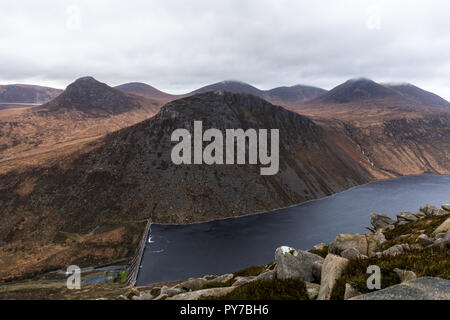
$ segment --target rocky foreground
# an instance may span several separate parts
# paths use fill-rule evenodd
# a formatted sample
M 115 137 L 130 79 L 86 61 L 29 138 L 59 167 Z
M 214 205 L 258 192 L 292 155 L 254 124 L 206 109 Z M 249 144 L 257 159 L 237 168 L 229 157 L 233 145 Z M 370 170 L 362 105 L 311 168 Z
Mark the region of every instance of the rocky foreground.
M 367 227 L 370 232 L 363 234 L 339 234 L 333 242 L 319 244 L 309 251 L 305 251 L 283 246 L 275 250 L 275 260 L 264 266 L 255 266 L 229 274 L 207 276 L 142 287 L 135 287 L 125 284 L 126 270 L 121 271 L 111 282 L 86 284 L 84 280 L 81 290 L 67 290 L 66 285 L 66 276 L 50 273 L 28 280 L 4 284 L 0 287 L 0 299 L 121 299 L 144 300 L 206 300 L 210 299 L 231 300 L 278 300 L 282 299 L 301 300 L 336 300 L 349 299 L 364 300 L 381 299 L 386 300 L 425 299 L 450 300 L 450 205 L 442 205 L 441 210 L 431 205 L 422 206 L 417 212 L 400 212 L 395 220 L 384 214 L 372 213 L 370 217 L 371 227 Z M 367 268 L 376 265 L 381 271 L 381 290 L 369 290 L 367 286 Z M 92 276 L 98 276 L 103 271 L 92 269 Z M 90 275 L 86 274 L 82 279 L 88 279 Z
M 251 267 L 233 274 L 196 278 L 170 285 L 135 288 L 119 298 L 138 300 L 157 300 L 242 299 L 289 299 L 312 300 L 347 299 L 366 300 L 393 299 L 402 300 L 409 299 L 450 300 L 450 205 L 444 203 L 441 210 L 431 205 L 425 205 L 416 212 L 400 212 L 395 221 L 385 214 L 371 213 L 370 220 L 372 227 L 366 227 L 370 232 L 363 234 L 339 234 L 332 243 L 315 245 L 313 250 L 305 251 L 283 246 L 275 250 L 275 261 L 263 267 Z M 381 271 L 381 290 L 368 290 L 367 285 L 367 268 L 371 265 L 379 266 Z

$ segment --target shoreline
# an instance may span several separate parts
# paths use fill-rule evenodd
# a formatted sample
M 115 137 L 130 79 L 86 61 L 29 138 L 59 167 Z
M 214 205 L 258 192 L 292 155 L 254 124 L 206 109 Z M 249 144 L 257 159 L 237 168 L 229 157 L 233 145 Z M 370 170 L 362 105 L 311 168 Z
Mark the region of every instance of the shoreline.
M 351 190 L 357 188 L 365 186 L 373 183 L 398 179 L 409 177 L 429 175 L 447 176 L 450 177 L 450 174 L 428 173 L 421 173 L 423 174 L 418 174 L 404 175 L 392 178 L 379 179 L 375 180 L 362 184 L 351 187 L 339 192 L 328 195 L 320 198 L 308 200 L 303 202 L 284 207 L 273 209 L 266 211 L 260 211 L 243 215 L 224 218 L 216 219 L 212 219 L 199 222 L 195 222 L 182 224 L 170 224 L 151 222 L 152 225 L 161 226 L 171 226 L 175 227 L 180 226 L 188 226 L 202 224 L 219 221 L 224 221 L 228 220 L 241 218 L 258 215 L 272 213 L 279 210 L 287 209 L 303 205 L 312 202 L 329 198 Z

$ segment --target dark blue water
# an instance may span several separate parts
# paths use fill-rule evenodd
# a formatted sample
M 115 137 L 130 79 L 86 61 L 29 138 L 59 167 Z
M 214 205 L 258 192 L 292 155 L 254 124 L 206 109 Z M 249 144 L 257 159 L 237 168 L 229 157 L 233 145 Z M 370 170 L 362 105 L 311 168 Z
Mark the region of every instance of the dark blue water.
M 338 233 L 363 233 L 368 231 L 363 227 L 369 224 L 369 217 L 371 212 L 385 213 L 393 217 L 401 211 L 416 211 L 421 206 L 428 203 L 439 206 L 443 203 L 450 203 L 450 176 L 428 175 L 416 175 L 369 183 L 326 198 L 309 202 L 293 207 L 257 215 L 192 225 L 174 226 L 151 225 L 151 243 L 147 243 L 137 283 L 139 285 L 204 276 L 208 274 L 221 274 L 236 271 L 252 265 L 262 265 L 274 260 L 274 250 L 281 245 L 285 245 L 301 249 L 308 249 L 321 242 L 332 242 Z

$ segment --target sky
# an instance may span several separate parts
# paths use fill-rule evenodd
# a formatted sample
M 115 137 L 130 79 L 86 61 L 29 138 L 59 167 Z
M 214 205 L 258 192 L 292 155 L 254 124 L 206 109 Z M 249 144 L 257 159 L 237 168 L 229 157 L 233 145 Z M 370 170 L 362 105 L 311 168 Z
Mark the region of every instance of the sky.
M 241 80 L 262 89 L 303 84 L 329 89 L 351 78 L 367 77 L 378 82 L 411 83 L 450 99 L 450 2 L 443 0 L 414 1 L 318 0 L 312 1 L 290 0 L 192 0 L 188 1 L 154 0 L 39 0 L 0 0 L 0 84 L 27 83 L 64 88 L 77 78 L 89 75 L 112 86 L 128 82 L 145 82 L 161 90 L 172 93 L 184 93 L 205 85 L 225 80 Z

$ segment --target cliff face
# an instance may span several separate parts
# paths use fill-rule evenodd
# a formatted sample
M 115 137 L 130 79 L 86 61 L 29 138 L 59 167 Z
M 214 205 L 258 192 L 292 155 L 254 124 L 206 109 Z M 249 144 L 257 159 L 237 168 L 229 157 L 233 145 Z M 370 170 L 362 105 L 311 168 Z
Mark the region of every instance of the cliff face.
M 404 119 L 391 119 L 378 123 L 362 127 L 350 123 L 345 126 L 348 134 L 357 143 L 367 159 L 377 168 L 388 173 L 391 173 L 397 176 L 410 174 L 431 173 L 450 174 L 450 118 L 449 114 L 439 114 L 431 115 L 420 118 Z
M 371 180 L 373 176 L 365 168 L 362 158 L 352 151 L 353 145 L 350 140 L 334 136 L 329 130 L 325 130 L 309 119 L 250 95 L 217 92 L 197 95 L 169 103 L 154 117 L 131 127 L 115 132 L 91 145 L 83 152 L 63 158 L 52 166 L 1 175 L 0 216 L 1 247 L 13 250 L 24 245 L 19 254 L 2 260 L 24 263 L 21 268 L 14 270 L 6 265 L 1 265 L 2 277 L 20 274 L 25 270 L 40 270 L 61 265 L 75 260 L 83 264 L 129 257 L 138 240 L 142 220 L 149 218 L 158 223 L 188 223 L 243 215 L 292 205 L 306 200 L 319 198 Z M 191 132 L 194 120 L 202 120 L 204 128 L 280 129 L 280 172 L 273 176 L 261 176 L 259 165 L 173 165 L 170 156 L 173 144 L 170 140 L 173 129 L 186 128 Z M 36 247 L 47 247 L 45 255 Z

